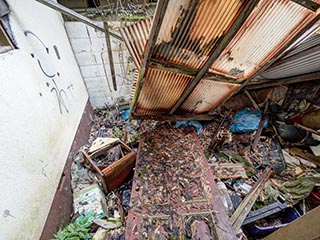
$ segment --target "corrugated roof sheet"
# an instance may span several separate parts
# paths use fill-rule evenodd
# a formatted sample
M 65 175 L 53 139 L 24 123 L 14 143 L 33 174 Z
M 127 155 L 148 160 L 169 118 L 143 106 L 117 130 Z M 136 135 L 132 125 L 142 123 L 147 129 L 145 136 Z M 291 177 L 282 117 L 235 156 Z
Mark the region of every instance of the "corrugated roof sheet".
M 295 48 L 288 52 L 285 56 L 281 58 L 277 61 L 271 66 L 260 74 L 263 78 L 272 79 L 276 79 L 289 77 L 294 76 L 320 71 L 320 35 L 315 35 Z
M 211 52 L 219 42 L 220 38 L 224 36 L 225 32 L 228 31 L 243 6 L 247 1 L 236 0 L 220 1 L 205 0 L 201 1 L 180 0 L 178 1 L 169 1 L 167 11 L 164 17 L 162 26 L 156 44 L 155 50 L 153 56 L 157 59 L 198 69 L 206 62 Z
M 239 78 L 246 79 L 253 75 L 291 39 L 303 27 L 315 17 L 315 13 L 289 0 L 261 0 L 257 6 L 243 25 L 234 38 L 219 57 L 213 64 L 211 68 L 212 69 L 227 75 L 239 75 Z
M 203 113 L 208 112 L 212 109 L 219 105 L 225 98 L 225 97 L 229 95 L 240 87 L 240 84 L 236 84 L 214 81 L 210 80 L 202 79 L 193 91 L 180 108 L 177 112 L 198 113 Z
M 152 21 L 152 17 L 144 20 L 120 29 L 120 32 L 124 40 L 129 51 L 132 56 L 136 66 L 139 67 L 142 63 L 143 55 L 145 48 L 146 43 L 148 38 L 151 25 Z
M 205 0 L 201 1 L 191 0 L 169 0 L 168 6 L 163 19 L 152 56 L 157 62 L 164 63 L 160 71 L 153 67 L 143 80 L 142 89 L 138 96 L 134 115 L 147 115 L 168 114 L 194 77 L 169 71 L 165 64 L 167 62 L 186 67 L 200 70 L 217 47 L 222 39 L 231 28 L 241 12 L 249 1 L 236 0 L 220 1 Z M 261 0 L 240 27 L 236 34 L 213 63 L 209 70 L 226 76 L 235 78 L 240 81 L 250 78 L 273 57 L 311 21 L 316 17 L 318 13 L 313 12 L 290 0 Z M 207 112 L 214 108 L 236 90 L 240 85 L 202 79 L 187 98 L 178 110 L 180 114 L 193 112 L 198 114 Z M 145 47 L 148 41 L 151 23 L 145 20 L 128 27 L 121 31 L 126 43 L 138 67 L 142 63 Z
M 136 114 L 139 115 L 156 115 L 167 114 L 179 98 L 192 78 L 191 76 L 161 70 L 152 68 L 149 68 L 144 85 L 143 85 L 140 96 L 137 103 Z

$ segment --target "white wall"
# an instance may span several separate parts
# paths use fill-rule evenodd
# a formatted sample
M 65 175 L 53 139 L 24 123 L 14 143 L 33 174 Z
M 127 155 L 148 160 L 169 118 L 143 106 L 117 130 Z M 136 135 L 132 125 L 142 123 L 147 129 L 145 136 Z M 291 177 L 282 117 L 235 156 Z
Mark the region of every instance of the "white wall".
M 63 169 L 73 139 L 88 97 L 87 92 L 65 31 L 63 19 L 60 14 L 32 0 L 7 0 L 11 10 L 10 18 L 12 30 L 19 49 L 0 55 L 0 171 L 0 239 L 38 239 L 41 233 Z M 54 45 L 58 49 L 61 59 L 59 60 L 54 50 Z M 44 73 L 54 75 L 48 78 Z M 50 50 L 47 54 L 45 47 Z
M 113 105 L 121 96 L 124 100 L 129 100 L 130 96 L 133 79 L 133 73 L 134 65 L 132 60 L 130 61 L 129 53 L 123 41 L 121 41 L 111 37 L 111 42 L 117 86 L 117 91 L 113 90 L 112 80 L 109 63 L 105 37 L 103 32 L 94 29 L 79 22 L 66 22 L 65 24 L 68 35 L 78 63 L 87 86 L 90 97 L 90 101 L 93 107 L 103 107 L 105 103 Z M 109 25 L 111 26 L 118 27 L 119 23 L 114 22 Z

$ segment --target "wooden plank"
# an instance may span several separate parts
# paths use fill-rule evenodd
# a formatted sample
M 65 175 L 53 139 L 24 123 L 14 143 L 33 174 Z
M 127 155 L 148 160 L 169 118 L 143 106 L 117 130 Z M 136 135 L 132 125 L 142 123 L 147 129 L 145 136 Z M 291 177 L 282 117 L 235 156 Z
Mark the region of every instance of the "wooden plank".
M 175 121 L 187 121 L 192 120 L 207 121 L 211 121 L 217 118 L 217 117 L 213 115 L 201 114 L 197 115 L 197 114 L 176 115 L 153 115 L 155 116 L 135 115 L 133 112 L 131 116 L 133 120 L 134 119 L 139 119 L 143 120 L 144 119 L 148 119 L 160 121 L 170 120 Z
M 237 178 L 241 177 L 242 178 L 248 178 L 246 174 L 245 168 L 243 163 L 213 163 L 208 165 L 211 169 L 213 174 L 214 179 L 222 179 Z
M 307 152 L 302 151 L 301 149 L 295 148 L 290 148 L 289 151 L 289 153 L 295 156 L 296 156 L 300 157 L 314 164 L 319 168 L 320 166 L 320 157 L 317 157 L 312 154 L 311 154 Z
M 266 168 L 254 186 L 248 194 L 243 200 L 233 214 L 230 219 L 230 221 L 232 224 L 235 231 L 236 232 L 238 232 L 241 226 L 251 209 L 254 204 L 260 193 L 263 189 L 272 172 L 272 170 L 270 167 L 266 167 Z
M 140 94 L 148 69 L 149 65 L 153 52 L 162 23 L 167 7 L 169 0 L 159 0 L 157 5 L 150 32 L 149 37 L 144 55 L 144 57 L 136 86 L 136 88 L 132 103 L 131 112 L 134 112 L 136 108 L 137 100 Z
M 51 0 L 35 0 L 42 4 L 59 12 L 63 14 L 78 20 L 79 21 L 100 31 L 105 32 L 105 29 L 97 24 L 97 23 L 86 17 L 62 5 L 58 3 Z M 110 35 L 115 38 L 122 41 L 123 40 L 121 36 L 113 32 L 109 32 Z
M 315 130 L 301 125 L 297 123 L 294 123 L 294 127 L 295 126 L 306 131 L 310 132 L 319 136 L 320 136 L 320 132 Z
M 267 116 L 267 112 L 269 107 L 270 102 L 268 98 L 269 98 L 271 92 L 270 91 L 269 96 L 266 98 L 268 99 L 265 105 L 265 106 L 260 123 L 259 124 L 258 131 L 257 129 L 256 134 L 253 141 L 251 149 L 255 152 L 257 147 L 258 142 L 262 132 L 265 121 Z
M 112 79 L 113 87 L 114 90 L 117 91 L 117 86 L 115 72 L 113 57 L 111 44 L 109 31 L 109 27 L 107 22 L 104 22 L 105 35 L 107 48 L 108 52 L 108 56 L 110 69 Z
M 260 0 L 252 0 L 246 4 L 244 9 L 242 10 L 232 26 L 221 41 L 215 50 L 211 55 L 205 64 L 198 73 L 195 78 L 191 81 L 186 89 L 180 98 L 170 111 L 169 114 L 173 114 L 180 107 L 190 94 L 209 69 L 215 60 L 216 60 L 233 38 L 252 11 L 255 7 L 259 1 Z
M 251 95 L 246 89 L 244 92 L 248 98 L 251 102 L 254 108 L 256 109 L 260 109 L 258 105 L 254 100 Z
M 264 240 L 276 240 L 280 239 L 301 240 L 306 240 L 315 239 L 320 236 L 320 223 L 319 219 L 320 213 L 320 206 L 318 206 L 296 220 L 290 223 L 286 226 L 276 231 L 270 235 L 264 238 Z

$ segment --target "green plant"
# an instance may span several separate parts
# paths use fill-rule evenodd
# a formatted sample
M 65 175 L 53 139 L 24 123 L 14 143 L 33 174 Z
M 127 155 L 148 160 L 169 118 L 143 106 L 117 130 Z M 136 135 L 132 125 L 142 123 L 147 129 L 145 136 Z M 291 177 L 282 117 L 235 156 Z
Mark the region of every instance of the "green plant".
M 89 232 L 89 227 L 90 227 L 92 223 L 89 216 L 87 217 L 80 216 L 73 222 L 61 229 L 55 234 L 53 239 L 51 240 L 76 240 L 89 239 L 91 238 L 91 234 Z

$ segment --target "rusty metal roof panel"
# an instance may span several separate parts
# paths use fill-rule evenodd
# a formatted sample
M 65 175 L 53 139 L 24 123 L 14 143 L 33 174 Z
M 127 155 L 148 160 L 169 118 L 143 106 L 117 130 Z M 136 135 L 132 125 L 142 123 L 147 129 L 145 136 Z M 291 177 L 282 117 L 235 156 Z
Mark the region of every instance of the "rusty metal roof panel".
M 250 15 L 241 28 L 219 57 L 213 64 L 211 69 L 226 75 L 237 75 L 241 79 L 246 79 L 252 76 L 280 50 L 284 47 L 287 42 L 291 39 L 308 23 L 317 15 L 315 13 L 289 0 L 261 0 L 257 6 Z
M 263 78 L 272 79 L 276 79 L 283 78 L 305 74 L 311 73 L 313 72 L 320 71 L 320 35 L 315 35 L 304 42 L 289 52 L 285 56 L 281 58 L 271 66 L 260 74 Z
M 153 55 L 155 59 L 167 61 L 173 63 L 199 69 L 207 60 L 212 50 L 216 47 L 220 40 L 232 25 L 233 22 L 241 10 L 243 6 L 247 1 L 235 0 L 219 1 L 205 0 L 201 1 L 189 0 L 180 0 L 176 1 L 170 1 L 160 30 Z
M 141 93 L 137 101 L 137 105 L 135 115 L 156 115 L 167 114 L 180 97 L 181 95 L 192 78 L 192 76 L 185 75 L 153 68 L 149 68 L 145 81 L 141 90 Z
M 177 112 L 182 112 L 195 113 L 197 114 L 209 112 L 209 111 L 217 106 L 228 96 L 239 88 L 241 84 L 235 84 L 231 83 L 221 82 L 210 80 L 202 79 Z
M 149 37 L 149 33 L 152 21 L 152 18 L 147 18 L 147 19 L 140 21 L 136 23 L 120 29 L 120 32 L 133 59 L 137 67 L 139 67 L 142 63 L 143 56 L 147 40 Z

